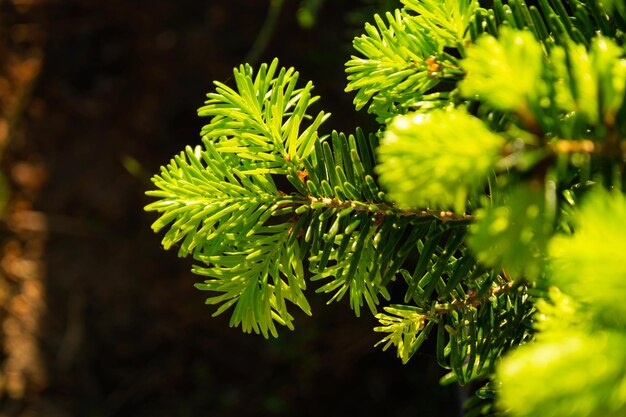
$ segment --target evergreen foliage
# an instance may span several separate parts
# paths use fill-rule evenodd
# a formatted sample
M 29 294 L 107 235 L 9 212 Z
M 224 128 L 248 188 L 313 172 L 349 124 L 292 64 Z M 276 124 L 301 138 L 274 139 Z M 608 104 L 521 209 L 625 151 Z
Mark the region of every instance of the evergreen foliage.
M 156 188 L 147 194 L 158 199 L 145 208 L 160 213 L 152 228 L 166 231 L 162 244 L 196 260 L 193 271 L 205 280 L 196 287 L 211 292 L 206 303 L 216 305 L 215 315 L 231 310 L 231 324 L 245 331 L 277 336 L 278 324 L 293 329 L 293 306 L 311 315 L 305 290 L 312 285 L 332 302 L 346 298 L 357 316 L 366 308 L 379 320 L 383 349 L 393 346 L 405 364 L 428 337 L 436 340 L 438 364 L 449 371 L 441 383 L 474 384 L 477 390 L 467 405 L 467 416 L 488 415 L 533 416 L 620 416 L 626 414 L 626 274 L 623 259 L 626 246 L 626 201 L 623 194 L 626 117 L 626 59 L 625 55 L 626 7 L 622 1 L 541 0 L 529 6 L 522 0 L 403 0 L 403 8 L 375 17 L 353 44 L 357 53 L 347 62 L 348 92 L 355 92 L 354 107 L 369 111 L 381 125 L 377 132 L 322 133 L 329 114 L 310 110 L 317 100 L 311 83 L 301 84 L 296 70 L 280 68 L 277 59 L 255 71 L 247 64 L 234 71 L 234 88 L 219 82 L 198 114 L 210 119 L 201 132 L 202 143 L 180 153 L 152 179 Z

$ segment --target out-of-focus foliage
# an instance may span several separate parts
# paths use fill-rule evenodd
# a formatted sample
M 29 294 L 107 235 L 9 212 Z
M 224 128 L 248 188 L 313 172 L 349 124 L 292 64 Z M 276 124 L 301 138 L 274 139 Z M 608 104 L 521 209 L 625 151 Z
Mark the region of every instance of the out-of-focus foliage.
M 475 44 L 468 48 L 467 57 L 462 64 L 467 76 L 459 85 L 462 94 L 467 97 L 477 96 L 496 109 L 506 111 L 515 111 L 524 106 L 544 89 L 541 81 L 541 74 L 543 70 L 543 57 L 541 45 L 529 31 L 523 31 L 513 30 L 507 27 L 502 27 L 498 37 L 487 35 L 480 37 Z
M 503 137 L 493 133 L 477 118 L 464 111 L 452 108 L 448 110 L 436 110 L 429 112 L 420 112 L 396 117 L 387 129 L 379 151 L 380 163 L 378 170 L 382 184 L 392 191 L 389 196 L 402 207 L 420 207 L 453 208 L 458 212 L 464 212 L 468 196 L 480 191 L 493 171 L 504 141 Z
M 499 404 L 513 415 L 528 416 L 622 416 L 626 411 L 626 395 L 624 388 L 626 381 L 626 338 L 623 328 L 623 319 L 617 328 L 615 322 L 601 312 L 596 305 L 579 302 L 552 286 L 549 300 L 537 303 L 536 326 L 539 331 L 535 341 L 519 348 L 506 357 L 498 369 L 497 378 L 501 382 Z M 596 283 L 587 287 L 595 291 Z M 624 291 L 614 293 L 624 295 Z
M 506 358 L 498 372 L 498 378 L 502 382 L 501 403 L 517 415 L 530 416 L 619 416 L 626 414 L 626 336 L 624 329 L 626 314 L 623 304 L 626 294 L 626 272 L 623 261 L 623 251 L 626 246 L 626 201 L 623 194 L 599 189 L 591 192 L 572 216 L 574 235 L 556 235 L 549 244 L 551 295 L 550 300 L 537 303 L 538 309 L 536 326 L 539 331 L 535 342 L 522 347 Z
M 550 242 L 551 272 L 551 281 L 566 293 L 595 311 L 595 314 L 617 324 L 626 325 L 626 305 L 622 302 L 626 297 L 626 264 L 623 260 L 624 249 L 626 248 L 626 201 L 623 195 L 617 192 L 610 194 L 605 192 L 596 191 L 587 196 L 580 208 L 575 213 L 572 220 L 575 233 L 571 236 L 557 236 Z
M 471 226 L 472 234 L 469 240 L 470 247 L 474 249 L 479 260 L 486 265 L 498 268 L 503 268 L 515 276 L 522 276 L 532 279 L 538 278 L 543 271 L 543 267 L 547 242 L 550 231 L 550 226 L 545 219 L 545 199 L 541 189 L 537 190 L 527 186 L 522 186 L 513 190 L 502 205 L 492 206 L 478 210 L 476 215 L 477 221 Z
M 278 334 L 277 324 L 294 328 L 286 300 L 310 314 L 305 291 L 312 284 L 334 302 L 346 298 L 358 317 L 365 306 L 378 320 L 384 350 L 394 345 L 398 357 L 406 364 L 428 337 L 435 338 L 437 363 L 449 371 L 441 383 L 482 384 L 467 404 L 467 415 L 556 416 L 619 416 L 626 411 L 626 335 L 623 302 L 626 290 L 623 261 L 626 209 L 623 196 L 626 122 L 626 60 L 623 47 L 626 24 L 623 3 L 543 0 L 530 7 L 522 1 L 432 0 L 402 0 L 403 7 L 374 18 L 354 41 L 355 53 L 345 66 L 356 109 L 367 109 L 380 125 L 372 134 L 318 133 L 329 115 L 309 110 L 314 101 L 311 82 L 301 87 L 294 69 L 279 69 L 277 60 L 254 71 L 248 65 L 235 71 L 234 88 L 218 83 L 199 114 L 212 118 L 202 131 L 202 144 L 185 151 L 154 177 L 154 202 L 146 208 L 161 213 L 154 230 L 166 229 L 164 247 L 179 246 L 179 255 L 192 255 L 198 264 L 193 271 L 207 278 L 198 288 L 212 292 L 207 303 L 218 304 L 217 315 L 233 308 L 231 324 L 266 336 Z

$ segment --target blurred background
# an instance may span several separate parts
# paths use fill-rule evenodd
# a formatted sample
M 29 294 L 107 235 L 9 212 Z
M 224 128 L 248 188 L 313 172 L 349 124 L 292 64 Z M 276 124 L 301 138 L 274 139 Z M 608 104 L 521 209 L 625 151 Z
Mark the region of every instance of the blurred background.
M 228 328 L 228 314 L 212 319 L 212 309 L 204 305 L 205 294 L 192 288 L 199 279 L 190 273 L 191 261 L 160 249 L 160 238 L 149 230 L 155 215 L 143 212 L 150 176 L 186 145 L 198 143 L 202 121 L 195 115 L 214 79 L 229 83 L 233 67 L 247 61 L 255 64 L 278 57 L 283 66 L 296 66 L 303 80 L 312 80 L 321 99 L 318 108 L 334 113 L 325 127 L 351 133 L 356 126 L 374 127 L 368 115 L 355 112 L 345 88 L 344 63 L 351 54 L 351 41 L 375 11 L 396 7 L 396 1 L 372 0 L 177 0 L 0 0 L 0 417 L 339 416 L 457 416 L 459 394 L 452 388 L 437 385 L 442 374 L 428 345 L 404 367 L 393 352 L 376 348 L 375 320 L 366 314 L 358 320 L 345 302 L 326 306 L 326 297 L 309 290 L 314 317 L 297 316 L 295 332 L 284 330 L 275 341 Z

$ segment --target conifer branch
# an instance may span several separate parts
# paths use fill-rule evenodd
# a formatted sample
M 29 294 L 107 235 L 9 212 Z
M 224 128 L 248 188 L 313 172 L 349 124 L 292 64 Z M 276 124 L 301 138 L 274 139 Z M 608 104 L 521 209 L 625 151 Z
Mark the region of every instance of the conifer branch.
M 619 251 L 625 244 L 624 166 L 626 122 L 626 8 L 619 1 L 542 0 L 529 7 L 524 1 L 494 0 L 491 9 L 478 0 L 403 0 L 404 8 L 376 17 L 354 41 L 356 53 L 347 63 L 348 91 L 355 91 L 354 106 L 372 113 L 381 125 L 378 134 L 318 134 L 329 114 L 309 111 L 317 99 L 310 82 L 300 86 L 297 71 L 279 67 L 277 60 L 254 71 L 248 64 L 234 70 L 234 88 L 218 82 L 198 114 L 211 118 L 202 131 L 202 145 L 186 148 L 153 178 L 155 189 L 147 193 L 157 199 L 145 208 L 160 214 L 152 229 L 164 232 L 163 247 L 178 247 L 179 256 L 192 256 L 197 263 L 192 271 L 206 279 L 196 287 L 211 292 L 206 302 L 216 306 L 215 315 L 232 309 L 231 325 L 269 337 L 278 335 L 278 325 L 293 329 L 292 304 L 311 314 L 305 291 L 312 283 L 333 302 L 346 298 L 357 317 L 365 307 L 378 319 L 383 350 L 393 346 L 406 364 L 428 337 L 436 337 L 436 361 L 450 372 L 441 381 L 461 383 L 490 380 L 471 398 L 469 416 L 494 412 L 494 392 L 502 393 L 496 405 L 517 417 L 623 415 L 626 398 L 613 388 L 626 384 L 626 337 L 623 331 L 624 270 Z M 594 370 L 589 390 L 577 404 L 590 412 L 585 414 L 567 405 L 571 395 L 578 394 L 567 381 L 581 381 Z M 563 396 L 550 388 L 553 384 L 563 390 Z M 593 356 L 589 366 L 586 346 Z
M 365 212 L 373 215 L 386 216 L 407 217 L 419 219 L 430 218 L 443 222 L 460 222 L 467 224 L 473 220 L 474 216 L 470 214 L 460 214 L 445 210 L 423 209 L 401 209 L 394 205 L 387 202 L 375 203 L 366 203 L 359 201 L 351 200 L 343 201 L 336 198 L 323 197 L 321 198 L 310 196 L 308 205 L 312 208 L 325 208 L 342 210 L 347 209 L 352 209 L 357 212 Z M 301 204 L 297 200 L 291 204 Z

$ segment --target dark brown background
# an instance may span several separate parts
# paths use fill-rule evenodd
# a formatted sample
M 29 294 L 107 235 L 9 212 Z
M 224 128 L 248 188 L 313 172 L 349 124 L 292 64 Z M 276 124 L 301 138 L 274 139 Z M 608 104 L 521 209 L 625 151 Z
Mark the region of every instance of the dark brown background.
M 327 297 L 309 291 L 315 317 L 298 317 L 295 333 L 284 330 L 276 341 L 228 328 L 228 317 L 211 318 L 212 310 L 203 304 L 205 295 L 192 287 L 197 278 L 189 272 L 191 261 L 162 250 L 149 225 L 156 217 L 143 211 L 150 176 L 186 145 L 197 143 L 202 122 L 195 115 L 214 79 L 228 81 L 233 67 L 243 62 L 260 29 L 269 1 L 115 0 L 0 0 L 0 143 L 4 183 L 9 188 L 1 223 L 0 301 L 2 326 L 0 373 L 0 416 L 84 417 L 267 416 L 451 416 L 458 407 L 454 389 L 437 386 L 442 373 L 427 347 L 404 367 L 392 352 L 372 347 L 379 337 L 370 330 L 376 323 L 370 315 L 356 319 L 345 303 L 325 305 Z M 299 27 L 295 18 L 299 2 L 287 0 L 277 27 L 261 59 L 280 58 L 283 65 L 298 67 L 304 80 L 313 80 L 322 98 L 320 108 L 334 113 L 326 128 L 351 132 L 357 125 L 372 126 L 367 115 L 355 113 L 345 87 L 343 64 L 350 56 L 350 40 L 362 27 L 357 9 L 369 11 L 365 1 L 328 1 L 323 4 L 317 24 L 307 31 Z

